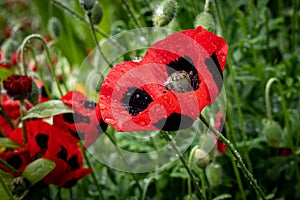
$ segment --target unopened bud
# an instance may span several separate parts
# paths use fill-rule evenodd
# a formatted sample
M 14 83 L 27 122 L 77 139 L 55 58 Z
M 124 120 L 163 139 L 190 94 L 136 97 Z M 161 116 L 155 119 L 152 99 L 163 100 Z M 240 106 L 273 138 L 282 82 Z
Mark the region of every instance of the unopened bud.
M 201 13 L 197 15 L 195 20 L 194 22 L 194 26 L 196 27 L 201 26 L 209 31 L 215 31 L 216 27 L 215 29 L 215 22 L 213 17 L 211 13 L 207 12 L 201 12 Z
M 164 0 L 157 8 L 154 12 L 153 19 L 154 25 L 157 26 L 162 27 L 168 25 L 177 13 L 177 2 L 174 0 Z
M 15 177 L 11 183 L 11 189 L 12 193 L 18 196 L 21 196 L 27 189 L 29 185 L 28 179 L 27 181 L 24 177 L 16 177 L 16 179 Z
M 94 5 L 94 7 L 93 7 L 91 12 L 92 14 L 91 19 L 92 17 L 92 23 L 96 25 L 100 23 L 102 19 L 103 15 L 102 9 L 100 4 L 97 1 Z
M 207 153 L 201 149 L 196 149 L 194 153 L 194 161 L 197 166 L 202 169 L 203 169 L 208 165 L 210 161 L 210 157 L 208 153 Z
M 93 7 L 95 3 L 95 0 L 80 0 L 79 2 L 82 8 L 87 11 L 90 11 Z
M 277 148 L 279 147 L 282 140 L 282 129 L 280 125 L 276 122 L 272 120 L 268 120 L 264 125 L 263 132 L 266 138 L 266 140 L 269 146 L 272 147 Z

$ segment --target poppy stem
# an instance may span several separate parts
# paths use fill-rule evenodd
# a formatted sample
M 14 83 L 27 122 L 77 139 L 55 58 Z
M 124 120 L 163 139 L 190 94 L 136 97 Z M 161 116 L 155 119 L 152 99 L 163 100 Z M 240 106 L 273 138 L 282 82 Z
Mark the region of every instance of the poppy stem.
M 246 179 L 249 181 L 250 185 L 255 192 L 256 190 L 257 195 L 261 197 L 264 200 L 266 200 L 266 198 L 264 194 L 261 189 L 257 183 L 257 182 L 250 171 L 246 168 L 246 166 L 243 161 L 241 156 L 231 142 L 221 134 L 221 133 L 214 129 L 214 127 L 209 124 L 207 120 L 202 116 L 204 115 L 200 115 L 200 119 L 205 125 L 206 126 L 228 147 L 238 165 L 239 165 Z
M 9 198 L 9 199 L 14 200 L 15 199 L 11 191 L 10 189 L 9 191 L 9 189 L 2 178 L 2 176 L 0 176 L 0 184 L 1 184 L 3 189 L 4 189 L 6 193 Z
M 92 178 L 94 182 L 94 183 L 96 186 L 99 193 L 99 196 L 100 200 L 104 200 L 106 198 L 104 198 L 102 190 L 98 181 L 95 173 L 91 165 L 88 157 L 85 150 L 84 149 L 84 144 L 83 146 L 82 142 L 79 143 L 80 148 L 85 160 L 88 167 L 88 168 L 92 169 L 91 176 L 92 174 Z
M 174 142 L 171 138 L 168 132 L 166 131 L 161 130 L 160 132 L 168 143 L 169 143 L 177 155 L 178 155 L 181 162 L 185 168 L 188 173 L 191 180 L 192 181 L 195 188 L 197 191 L 199 200 L 200 199 L 205 199 L 198 184 L 195 179 L 193 174 L 184 158 L 182 154 Z
M 23 42 L 21 46 L 21 50 L 23 65 L 24 71 L 26 75 L 25 53 L 24 52 L 26 44 L 32 40 L 35 39 L 37 39 L 41 41 L 46 51 L 48 61 L 50 66 L 51 72 L 53 76 L 59 91 L 60 95 L 60 96 L 64 96 L 63 95 L 58 78 L 55 71 L 55 68 L 52 62 L 49 49 L 47 44 L 43 37 L 41 35 L 37 34 L 32 34 L 28 36 L 23 40 Z
M 110 68 L 114 68 L 113 67 L 104 54 L 100 46 L 95 33 L 95 29 L 92 21 L 92 15 L 91 11 L 88 11 L 87 14 L 89 20 L 90 26 L 91 31 L 92 35 L 93 38 L 99 52 L 102 57 L 106 63 Z
M 12 129 L 14 129 L 15 128 L 10 118 L 7 114 L 3 108 L 3 107 L 0 103 L 0 112 L 2 116 L 6 119 Z
M 3 165 L 12 172 L 17 175 L 21 175 L 20 174 L 16 169 L 6 162 L 0 158 L 0 164 Z
M 24 115 L 25 117 L 25 111 L 24 113 L 25 108 L 25 104 L 24 99 L 20 99 L 20 109 L 21 115 L 22 127 L 23 143 L 26 144 L 27 142 L 26 126 L 26 120 L 23 119 Z
M 201 168 L 200 180 L 201 178 L 201 183 L 203 198 L 205 200 L 207 199 L 206 195 L 206 191 L 205 186 L 206 186 L 206 182 L 204 174 L 204 172 Z M 194 146 L 190 153 L 188 162 L 188 166 L 192 169 L 192 163 L 195 151 L 195 150 L 199 148 L 199 146 L 197 145 L 195 146 Z M 192 196 L 191 187 L 191 180 L 189 176 L 188 181 L 188 192 L 190 197 Z
M 154 177 L 150 177 L 145 185 L 143 192 L 142 199 L 140 200 L 145 200 L 146 199 L 146 195 L 149 187 L 152 182 L 154 182 L 155 178 L 154 180 Z
M 30 50 L 33 56 L 35 63 L 36 68 L 39 76 L 41 80 L 44 84 L 44 86 L 46 93 L 48 97 L 51 97 L 51 93 L 49 88 L 48 85 L 47 83 L 46 85 L 46 81 L 42 72 L 41 71 L 40 66 L 38 66 L 38 62 L 37 62 L 35 53 L 33 49 L 31 48 L 33 47 L 28 47 L 30 46 L 26 47 L 27 48 Z

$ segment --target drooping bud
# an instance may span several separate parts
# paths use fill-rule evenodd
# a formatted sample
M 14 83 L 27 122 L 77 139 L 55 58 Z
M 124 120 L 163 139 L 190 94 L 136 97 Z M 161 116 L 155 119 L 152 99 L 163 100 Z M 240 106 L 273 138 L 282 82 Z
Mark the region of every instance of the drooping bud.
M 263 132 L 266 138 L 266 140 L 269 146 L 274 148 L 278 148 L 279 147 L 282 140 L 282 129 L 280 125 L 276 122 L 272 120 L 268 120 L 264 125 Z
M 93 7 L 95 3 L 95 0 L 79 0 L 79 2 L 82 8 L 87 11 L 90 11 Z
M 92 17 L 92 23 L 96 25 L 100 23 L 102 19 L 103 15 L 103 13 L 101 5 L 97 2 L 96 2 L 93 7 L 91 12 L 92 14 L 91 19 Z
M 157 8 L 154 12 L 153 19 L 154 25 L 157 26 L 162 27 L 168 25 L 175 16 L 177 13 L 177 4 L 176 0 L 164 0 Z
M 59 38 L 61 31 L 62 27 L 60 21 L 55 17 L 51 17 L 48 22 L 48 26 L 47 26 L 49 34 L 51 37 L 52 38 L 57 38 L 55 39 Z
M 196 27 L 201 26 L 209 31 L 215 32 L 214 31 L 216 30 L 215 26 L 215 22 L 213 17 L 211 13 L 207 12 L 201 12 L 201 13 L 197 15 L 194 22 L 194 26 Z
M 195 150 L 194 155 L 194 161 L 197 166 L 202 169 L 203 169 L 208 165 L 210 161 L 210 157 L 208 153 L 199 148 Z

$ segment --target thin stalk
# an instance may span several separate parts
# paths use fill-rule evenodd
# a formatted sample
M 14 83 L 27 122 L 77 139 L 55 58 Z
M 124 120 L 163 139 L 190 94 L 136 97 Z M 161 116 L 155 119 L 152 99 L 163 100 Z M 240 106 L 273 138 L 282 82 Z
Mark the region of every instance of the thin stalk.
M 235 81 L 235 76 L 233 68 L 232 57 L 231 56 L 230 52 L 227 60 L 229 73 L 232 81 L 232 86 L 234 97 L 237 107 L 237 112 L 241 128 L 241 133 L 242 139 L 244 143 L 247 141 L 247 136 L 245 132 L 245 127 L 244 118 L 242 112 L 240 100 L 239 95 Z M 223 21 L 221 16 L 219 7 L 217 2 L 219 1 L 215 0 L 215 4 L 217 13 L 218 19 L 220 23 L 223 34 L 226 38 L 227 33 L 226 32 L 225 25 Z M 242 151 L 250 171 L 252 171 L 252 166 L 246 147 L 244 147 Z
M 231 153 L 230 157 L 229 155 L 232 165 L 232 166 L 234 170 L 235 175 L 239 189 L 241 193 L 241 198 L 244 200 L 246 200 L 246 193 L 245 193 L 243 185 L 241 180 L 240 173 L 237 166 L 235 161 L 234 160 Z M 227 131 L 227 134 L 226 134 L 229 141 L 232 141 L 232 136 L 234 133 L 232 135 L 231 131 Z M 224 128 L 228 128 L 228 126 L 229 125 L 225 125 L 226 127 Z M 233 130 L 233 129 L 229 129 L 231 130 Z M 228 129 L 226 129 L 228 130 L 230 130 Z M 244 144 L 243 145 L 244 147 Z
M 201 178 L 201 184 L 203 199 L 205 200 L 207 199 L 206 194 L 206 184 L 204 172 L 201 168 L 200 180 Z M 191 166 L 192 168 L 192 163 L 194 155 L 196 149 L 200 147 L 197 145 L 191 150 L 188 162 L 188 165 L 192 170 Z M 188 190 L 189 196 L 192 196 L 191 185 L 191 180 L 189 176 L 188 181 Z
M 0 103 L 0 112 L 2 116 L 6 119 L 12 129 L 14 129 L 15 128 L 10 118 L 5 111 L 2 105 Z
M 185 168 L 188 173 L 190 178 L 193 183 L 194 186 L 197 191 L 197 195 L 199 199 L 204 199 L 204 197 L 199 186 L 196 181 L 193 174 L 192 173 L 183 156 L 178 148 L 174 142 L 171 138 L 168 132 L 161 130 L 160 132 L 163 136 L 167 142 L 169 142 L 171 146 L 177 155 L 178 155 L 181 162 Z
M 99 193 L 99 196 L 100 200 L 104 200 L 105 199 L 103 195 L 102 190 L 96 176 L 94 172 L 94 169 L 91 173 L 94 183 L 96 186 Z M 80 143 L 80 148 L 84 157 L 85 160 L 88 167 L 88 168 L 93 169 L 88 158 L 86 153 L 83 147 L 83 145 L 81 141 Z
M 60 95 L 63 96 L 63 95 L 59 82 L 58 78 L 56 74 L 54 66 L 51 59 L 50 52 L 48 46 L 46 42 L 42 36 L 38 34 L 32 34 L 28 36 L 23 40 L 23 42 L 21 46 L 21 51 L 22 55 L 23 67 L 26 75 L 25 59 L 24 54 L 24 50 L 26 45 L 30 40 L 37 39 L 41 41 L 46 51 L 47 57 L 50 67 L 51 71 L 59 91 Z
M 38 74 L 41 80 L 44 84 L 44 86 L 46 93 L 48 97 L 51 97 L 51 93 L 49 88 L 48 85 L 47 83 L 46 85 L 46 81 L 42 72 L 41 73 L 40 65 L 39 67 L 38 63 L 36 59 L 36 56 L 34 51 L 31 47 L 27 47 L 31 52 L 33 56 L 35 63 L 37 71 Z
M 209 10 L 209 4 L 210 0 L 205 0 L 204 11 L 204 12 L 208 12 Z
M 6 162 L 4 160 L 0 159 L 0 164 L 3 165 L 12 172 L 17 175 L 20 175 L 20 173 L 13 167 Z
M 25 110 L 25 104 L 24 99 L 21 99 L 20 102 L 20 107 L 21 117 L 22 125 L 22 129 L 23 143 L 26 144 L 27 142 L 26 126 L 26 120 L 23 120 L 23 118 L 25 115 L 24 108 Z
M 127 12 L 129 16 L 134 22 L 134 23 L 137 28 L 141 28 L 141 27 L 138 21 L 134 15 L 134 14 L 131 9 L 128 3 L 126 3 L 128 2 L 124 0 L 120 0 L 122 1 L 123 8 L 124 7 Z
M 146 194 L 151 183 L 154 182 L 154 177 L 151 177 L 147 182 L 145 186 L 143 191 L 142 200 L 145 200 L 146 198 Z
M 2 187 L 5 191 L 9 198 L 9 199 L 14 200 L 14 197 L 12 193 L 7 186 L 2 178 L 2 176 L 0 176 L 0 183 L 2 186 Z
M 252 188 L 257 194 L 257 195 L 261 197 L 261 199 L 266 200 L 266 198 L 264 194 L 261 189 L 257 183 L 257 182 L 250 171 L 247 168 L 243 161 L 241 156 L 230 141 L 226 138 L 219 132 L 209 125 L 208 121 L 201 115 L 200 114 L 200 119 L 216 136 L 228 147 L 232 154 L 235 160 L 240 167 L 242 171 L 245 178 L 249 181 L 250 185 Z
M 191 0 L 194 10 L 194 15 L 196 16 L 198 12 L 197 7 L 195 1 L 196 0 Z
M 93 24 L 92 21 L 92 14 L 89 10 L 87 13 L 87 15 L 89 20 L 91 32 L 95 43 L 100 54 L 103 58 L 104 60 L 110 68 L 114 68 L 113 67 L 109 62 L 106 57 L 103 53 L 101 48 L 99 44 L 95 33 L 95 29 Z

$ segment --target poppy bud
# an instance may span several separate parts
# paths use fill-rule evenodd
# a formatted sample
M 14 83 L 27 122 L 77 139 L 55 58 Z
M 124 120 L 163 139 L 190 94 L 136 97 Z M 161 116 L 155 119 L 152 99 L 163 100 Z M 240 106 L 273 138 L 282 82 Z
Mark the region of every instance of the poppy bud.
M 197 166 L 202 169 L 203 169 L 208 165 L 210 161 L 210 157 L 208 153 L 199 148 L 200 149 L 196 149 L 194 153 L 194 161 Z
M 207 179 L 211 187 L 215 187 L 219 185 L 220 183 L 221 185 L 222 168 L 220 164 L 216 163 L 212 163 L 206 167 L 206 173 Z
M 93 7 L 91 12 L 92 14 L 92 23 L 96 25 L 100 23 L 103 16 L 102 8 L 100 4 L 97 2 L 96 2 Z
M 55 17 L 51 17 L 48 22 L 48 26 L 47 26 L 49 34 L 51 37 L 52 38 L 57 38 L 55 39 L 59 38 L 61 31 L 61 24 L 59 20 Z
M 81 0 L 79 1 L 82 8 L 87 11 L 90 11 L 93 7 L 95 3 L 95 0 Z
M 282 129 L 280 125 L 276 122 L 272 120 L 268 120 L 264 125 L 263 132 L 265 134 L 266 140 L 269 146 L 271 147 L 278 148 L 280 145 L 282 138 Z
M 174 0 L 164 0 L 157 8 L 154 12 L 153 19 L 154 25 L 157 26 L 162 27 L 168 25 L 177 13 L 177 2 Z
M 196 27 L 201 26 L 208 30 L 209 31 L 210 31 L 214 32 L 215 30 L 215 24 L 212 14 L 208 12 L 201 12 L 201 13 L 197 15 L 194 22 L 194 26 Z
M 11 189 L 12 193 L 18 196 L 20 196 L 25 192 L 29 185 L 29 183 L 27 179 L 23 177 L 16 177 L 16 179 L 15 177 L 11 183 Z
M 13 55 L 18 46 L 17 42 L 13 39 L 10 38 L 8 39 L 3 43 L 1 47 L 1 52 L 2 50 L 4 56 L 7 60 L 11 60 L 10 59 Z

